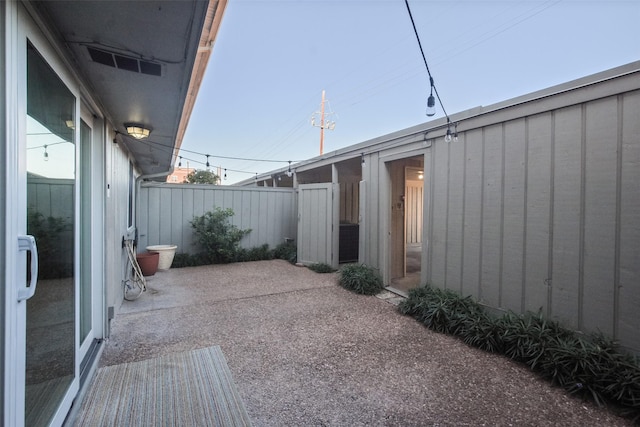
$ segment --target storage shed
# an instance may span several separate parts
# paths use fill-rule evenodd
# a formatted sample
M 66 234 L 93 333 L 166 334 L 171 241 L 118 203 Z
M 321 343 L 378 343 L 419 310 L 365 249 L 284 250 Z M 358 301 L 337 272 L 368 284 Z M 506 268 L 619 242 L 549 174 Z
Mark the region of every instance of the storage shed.
M 357 261 L 379 269 L 387 285 L 400 292 L 427 283 L 471 295 L 493 310 L 540 311 L 572 328 L 583 331 L 600 331 L 617 339 L 624 347 L 640 353 L 640 201 L 640 61 L 487 107 L 480 107 L 450 116 L 451 122 L 439 119 L 329 153 L 292 166 L 295 172 L 292 180 L 277 180 L 286 170 L 277 170 L 244 184 L 274 186 L 284 182 L 298 188 L 298 236 L 299 258 L 305 262 L 327 262 L 337 266 L 346 250 L 353 256 L 353 231 L 345 233 L 342 226 L 357 226 L 358 242 Z M 457 133 L 457 139 L 447 143 L 444 139 L 447 129 Z

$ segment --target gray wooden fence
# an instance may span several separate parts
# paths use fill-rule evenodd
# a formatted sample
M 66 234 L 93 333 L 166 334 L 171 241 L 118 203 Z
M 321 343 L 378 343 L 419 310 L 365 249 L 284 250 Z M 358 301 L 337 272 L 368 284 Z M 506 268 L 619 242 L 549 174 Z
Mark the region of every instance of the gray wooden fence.
M 172 184 L 152 182 L 143 182 L 140 187 L 137 217 L 138 225 L 139 248 L 143 250 L 147 245 L 170 244 L 178 246 L 177 253 L 195 253 L 199 250 L 194 244 L 193 230 L 190 223 L 195 216 L 199 216 L 218 207 L 225 209 L 230 207 L 235 215 L 230 218 L 230 222 L 242 229 L 252 230 L 241 242 L 241 247 L 250 248 L 266 244 L 272 248 L 283 242 L 285 238 L 296 239 L 297 214 L 296 191 L 291 188 L 217 186 L 192 184 Z

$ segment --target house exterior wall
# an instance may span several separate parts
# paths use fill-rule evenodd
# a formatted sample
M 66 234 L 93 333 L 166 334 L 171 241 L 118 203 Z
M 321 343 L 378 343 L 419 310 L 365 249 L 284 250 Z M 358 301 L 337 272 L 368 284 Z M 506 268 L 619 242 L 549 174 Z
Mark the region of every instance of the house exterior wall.
M 131 161 L 129 155 L 117 144 L 111 143 L 106 144 L 106 199 L 105 208 L 106 212 L 105 229 L 106 238 L 105 243 L 105 303 L 106 307 L 112 307 L 116 314 L 124 298 L 124 281 L 126 277 L 127 259 L 126 253 L 122 246 L 122 238 L 135 239 L 135 215 L 130 226 L 129 221 L 129 205 L 130 173 Z M 107 133 L 112 134 L 113 130 L 111 128 Z M 135 185 L 130 186 L 135 192 Z M 134 177 L 138 174 L 134 170 Z
M 637 72 L 622 76 L 459 123 L 464 129 L 458 142 L 445 143 L 442 138 L 433 138 L 430 149 L 433 161 L 425 163 L 425 178 L 431 181 L 429 220 L 425 224 L 430 248 L 426 263 L 427 279 L 431 284 L 474 296 L 489 307 L 518 312 L 539 310 L 569 327 L 583 331 L 600 331 L 615 338 L 628 348 L 640 353 L 640 335 L 637 330 L 640 319 L 640 289 L 637 285 L 640 278 L 640 126 L 640 77 Z
M 223 209 L 230 208 L 235 212 L 229 221 L 240 228 L 253 230 L 241 242 L 241 247 L 248 248 L 260 246 L 266 243 L 272 248 L 283 242 L 285 238 L 296 238 L 297 230 L 297 199 L 295 190 L 290 188 L 237 187 L 190 184 L 173 184 L 145 182 L 140 185 L 139 206 L 139 252 L 149 245 L 170 244 L 178 246 L 177 252 L 194 254 L 199 249 L 194 245 L 193 230 L 189 222 L 196 216 L 200 216 L 218 207 Z

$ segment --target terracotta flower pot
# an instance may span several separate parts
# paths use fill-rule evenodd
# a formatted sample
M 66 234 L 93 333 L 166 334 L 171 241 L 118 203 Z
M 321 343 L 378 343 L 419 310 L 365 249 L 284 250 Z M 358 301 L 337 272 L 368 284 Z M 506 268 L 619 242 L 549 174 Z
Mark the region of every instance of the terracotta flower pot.
M 151 276 L 155 274 L 158 269 L 159 257 L 159 253 L 146 252 L 144 253 L 140 253 L 135 256 L 144 276 Z

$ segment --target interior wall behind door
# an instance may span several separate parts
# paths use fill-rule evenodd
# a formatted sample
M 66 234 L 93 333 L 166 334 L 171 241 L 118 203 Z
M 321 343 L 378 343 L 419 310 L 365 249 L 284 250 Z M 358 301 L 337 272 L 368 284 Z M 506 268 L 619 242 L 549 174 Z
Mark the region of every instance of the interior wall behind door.
M 405 169 L 408 167 L 419 169 L 423 167 L 423 156 L 397 160 L 388 163 L 389 172 L 391 180 L 391 198 L 390 202 L 391 208 L 390 241 L 391 249 L 390 254 L 391 258 L 390 269 L 391 274 L 390 277 L 391 280 L 404 277 L 405 273 L 405 205 L 407 202 L 405 173 Z

